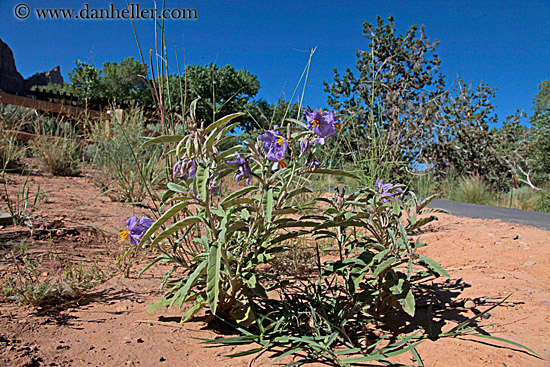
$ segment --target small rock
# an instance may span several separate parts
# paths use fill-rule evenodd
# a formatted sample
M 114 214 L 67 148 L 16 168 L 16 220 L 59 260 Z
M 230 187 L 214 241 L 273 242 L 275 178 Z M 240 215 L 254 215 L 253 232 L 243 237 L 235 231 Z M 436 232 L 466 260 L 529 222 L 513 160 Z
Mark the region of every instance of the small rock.
M 115 312 L 116 313 L 122 313 L 128 311 L 128 305 L 123 305 L 125 304 L 121 305 L 120 305 L 116 307 Z
M 144 340 L 141 338 L 136 338 L 132 340 L 134 341 L 132 342 L 139 343 L 144 343 Z
M 167 360 L 165 358 L 161 356 L 159 359 L 160 362 L 163 362 Z
M 535 265 L 537 263 L 532 261 L 527 260 L 527 261 L 524 262 L 524 265 L 527 266 Z
M 476 307 L 476 305 L 474 301 L 470 299 L 466 299 L 464 303 L 464 307 L 467 309 L 472 309 Z
M 489 319 L 492 315 L 490 313 L 486 313 L 481 316 L 483 319 Z
M 516 234 L 511 238 L 514 240 L 515 240 L 519 239 L 519 235 L 517 234 Z

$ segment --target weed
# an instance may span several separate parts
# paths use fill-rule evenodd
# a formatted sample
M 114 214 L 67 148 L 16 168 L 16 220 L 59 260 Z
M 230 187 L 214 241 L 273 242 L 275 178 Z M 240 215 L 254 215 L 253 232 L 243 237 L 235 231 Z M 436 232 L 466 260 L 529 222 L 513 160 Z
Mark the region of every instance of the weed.
M 32 258 L 28 252 L 29 246 L 33 244 L 24 240 L 13 245 L 13 250 L 5 257 L 12 263 L 13 271 L 5 280 L 2 291 L 7 297 L 21 305 L 31 305 L 37 307 L 42 307 L 46 305 L 56 304 L 62 300 L 76 299 L 84 292 L 105 281 L 109 276 L 100 269 L 97 263 L 89 269 L 84 270 L 81 263 L 77 263 L 67 251 L 62 261 L 58 253 L 52 251 L 51 246 L 49 256 L 54 262 L 56 271 L 51 271 L 51 267 L 45 266 L 44 257 Z
M 31 226 L 34 210 L 44 201 L 45 195 L 40 190 L 40 185 L 34 194 L 31 194 L 31 188 L 29 184 L 29 175 L 26 177 L 20 192 L 16 193 L 15 197 L 10 197 L 7 187 L 8 181 L 5 176 L 5 171 L 2 171 L 2 181 L 4 188 L 4 203 L 9 213 L 13 219 L 14 225 L 24 225 Z

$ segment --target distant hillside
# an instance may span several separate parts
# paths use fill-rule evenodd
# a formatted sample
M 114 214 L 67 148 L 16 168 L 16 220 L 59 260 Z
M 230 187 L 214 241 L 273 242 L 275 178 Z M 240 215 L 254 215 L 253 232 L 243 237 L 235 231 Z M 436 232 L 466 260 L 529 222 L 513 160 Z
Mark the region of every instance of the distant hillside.
M 13 53 L 9 46 L 0 39 L 0 90 L 1 90 L 7 93 L 18 95 L 26 95 L 25 91 L 30 89 L 34 86 L 44 86 L 51 83 L 64 85 L 64 81 L 60 71 L 60 67 L 56 66 L 49 71 L 37 73 L 25 80 L 17 70 Z

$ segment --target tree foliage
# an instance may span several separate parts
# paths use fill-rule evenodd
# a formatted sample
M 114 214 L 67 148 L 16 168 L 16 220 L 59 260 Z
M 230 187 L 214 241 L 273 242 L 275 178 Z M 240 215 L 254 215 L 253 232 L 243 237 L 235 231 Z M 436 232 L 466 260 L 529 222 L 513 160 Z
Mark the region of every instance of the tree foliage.
M 524 130 L 519 124 L 519 120 L 523 115 L 519 112 L 508 118 L 501 130 L 489 127 L 496 124 L 498 120 L 495 114 L 495 107 L 491 102 L 496 90 L 483 82 L 475 88 L 457 78 L 452 88 L 444 93 L 439 100 L 441 108 L 438 118 L 434 122 L 436 134 L 432 142 L 427 145 L 423 155 L 436 177 L 442 178 L 450 172 L 459 176 L 479 176 L 489 183 L 496 187 L 504 188 L 508 183 L 505 176 L 509 176 L 511 167 L 518 158 L 519 150 L 518 144 L 525 136 Z
M 533 166 L 536 167 L 535 180 L 541 182 L 550 180 L 550 80 L 545 80 L 538 85 L 539 91 L 533 99 L 533 105 L 534 113 L 530 120 L 532 126 L 532 145 L 531 154 L 533 161 Z
M 431 42 L 426 36 L 422 27 L 412 26 L 403 36 L 396 32 L 394 19 L 390 16 L 387 23 L 379 16 L 375 25 L 365 22 L 363 26 L 363 35 L 369 42 L 367 51 L 357 51 L 356 74 L 348 68 L 342 77 L 335 68 L 334 82 L 329 85 L 325 83 L 325 90 L 329 93 L 328 104 L 347 118 L 346 131 L 353 135 L 350 140 L 358 143 L 366 141 L 374 126 L 377 134 L 383 135 L 387 145 L 388 162 L 393 166 L 392 172 L 403 171 L 403 163 L 410 165 L 422 155 L 423 143 L 433 137 L 432 118 L 437 111 L 437 98 L 443 92 L 444 84 L 443 77 L 440 73 L 440 57 L 434 53 L 438 41 Z M 367 145 L 361 149 L 369 149 Z

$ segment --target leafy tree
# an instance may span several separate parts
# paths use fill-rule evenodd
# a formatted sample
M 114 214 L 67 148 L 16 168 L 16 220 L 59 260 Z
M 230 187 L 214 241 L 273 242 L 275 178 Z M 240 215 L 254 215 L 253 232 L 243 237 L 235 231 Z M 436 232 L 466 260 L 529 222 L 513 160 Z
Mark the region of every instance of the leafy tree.
M 102 98 L 100 76 L 101 78 L 101 70 L 94 67 L 94 66 L 78 60 L 75 62 L 76 66 L 69 74 L 69 79 L 72 84 L 65 84 L 62 90 L 84 100 L 86 105 L 91 98 Z
M 497 118 L 494 113 L 495 107 L 491 102 L 496 90 L 483 83 L 474 88 L 458 78 L 452 88 L 444 94 L 440 100 L 441 108 L 436 124 L 434 141 L 425 148 L 423 156 L 437 177 L 444 177 L 447 173 L 452 172 L 459 176 L 469 176 L 478 175 L 490 183 L 498 184 L 502 174 L 508 172 L 508 166 L 495 150 L 495 135 L 488 124 L 497 122 Z
M 119 63 L 115 62 L 104 62 L 102 70 L 102 74 L 99 81 L 99 94 L 112 101 L 116 104 L 126 103 L 136 101 L 146 104 L 151 101 L 151 93 L 144 80 L 147 76 L 147 66 L 136 60 L 131 57 L 127 57 Z
M 550 180 L 550 80 L 545 80 L 538 85 L 539 91 L 533 99 L 533 105 L 534 113 L 530 120 L 532 126 L 532 151 L 533 165 L 536 169 L 535 180 L 540 183 Z
M 404 35 L 396 34 L 394 18 L 390 16 L 387 23 L 379 16 L 375 27 L 366 21 L 363 26 L 363 35 L 369 42 L 367 51 L 357 51 L 356 75 L 348 68 L 342 77 L 335 68 L 334 82 L 330 85 L 325 82 L 325 91 L 329 93 L 328 104 L 339 112 L 346 122 L 343 134 L 351 147 L 336 142 L 346 149 L 351 148 L 355 154 L 366 154 L 366 150 L 370 149 L 369 139 L 373 137 L 372 132 L 379 136 L 383 136 L 384 148 L 387 163 L 394 174 L 403 173 L 406 167 L 414 165 L 421 156 L 426 142 L 433 138 L 434 134 L 432 124 L 434 117 L 438 110 L 437 101 L 444 88 L 443 75 L 440 74 L 440 57 L 434 53 L 438 42 L 430 42 L 426 36 L 422 27 L 412 26 Z M 346 157 L 342 150 L 338 156 Z

